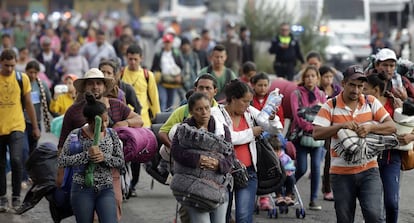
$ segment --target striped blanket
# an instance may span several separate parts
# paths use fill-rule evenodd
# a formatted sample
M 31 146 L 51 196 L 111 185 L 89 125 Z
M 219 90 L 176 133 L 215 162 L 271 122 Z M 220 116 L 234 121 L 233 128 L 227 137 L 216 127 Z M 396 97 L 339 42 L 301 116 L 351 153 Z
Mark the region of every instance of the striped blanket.
M 399 145 L 398 139 L 395 134 L 389 135 L 382 135 L 370 133 L 364 138 L 359 137 L 356 132 L 348 129 L 340 129 L 337 134 L 340 141 L 334 147 L 334 151 L 347 162 L 353 164 L 364 164 L 369 160 L 380 154 L 383 150 L 390 149 L 398 149 Z

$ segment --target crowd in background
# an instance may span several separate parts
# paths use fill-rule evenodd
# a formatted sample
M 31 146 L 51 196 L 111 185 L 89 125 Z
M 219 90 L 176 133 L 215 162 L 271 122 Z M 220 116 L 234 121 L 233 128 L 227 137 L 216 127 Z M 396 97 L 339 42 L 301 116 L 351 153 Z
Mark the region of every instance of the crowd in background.
M 227 23 L 225 35 L 218 41 L 212 39 L 207 29 L 197 30 L 182 30 L 176 21 L 161 29 L 159 38 L 149 43 L 131 24 L 117 23 L 111 31 L 95 21 L 82 28 L 62 19 L 55 27 L 47 23 L 31 23 L 15 20 L 4 21 L 1 33 L 0 52 L 10 51 L 16 54 L 15 73 L 27 73 L 32 91 L 39 95 L 31 100 L 35 113 L 26 112 L 26 138 L 22 163 L 36 146 L 40 127 L 50 130 L 50 120 L 65 114 L 77 102 L 84 99 L 80 80 L 93 78 L 84 76 L 94 68 L 99 68 L 106 79 L 113 78 L 115 87 L 104 96 L 118 99 L 131 107 L 123 107 L 124 117 L 118 121 L 130 127 L 129 116 L 137 114 L 142 118 L 141 127 L 151 127 L 151 119 L 159 112 L 173 111 L 174 122 L 159 131 L 165 145 L 172 148 L 174 160 L 184 163 L 187 158 L 177 152 L 180 148 L 178 138 L 169 139 L 167 135 L 173 124 L 180 123 L 191 114 L 193 118 L 184 122 L 190 126 L 204 127 L 218 136 L 236 132 L 240 134 L 249 129 L 248 140 L 242 136 L 223 139 L 222 144 L 233 142 L 236 153 L 231 155 L 221 151 L 226 158 L 210 160 L 209 156 L 200 156 L 200 167 L 196 161 L 193 167 L 219 170 L 224 174 L 230 168 L 219 162 L 228 162 L 236 156 L 247 168 L 250 175 L 248 188 L 235 190 L 236 222 L 245 219 L 252 221 L 256 188 L 255 173 L 256 162 L 254 140 L 259 135 L 271 124 L 281 133 L 284 126 L 288 133 L 282 137 L 287 138 L 300 128 L 303 135 L 291 141 L 296 149 L 296 154 L 289 154 L 296 164 L 293 168 L 290 156 L 285 163 L 290 175 L 285 195 L 278 191 L 276 203 L 293 205 L 294 195 L 291 186 L 307 172 L 309 153 L 311 164 L 309 210 L 321 210 L 318 199 L 321 164 L 325 161 L 322 181 L 323 200 L 339 202 L 336 197 L 341 191 L 337 181 L 331 186 L 328 174 L 357 174 L 375 167 L 376 159 L 362 170 L 355 170 L 341 163 L 329 140 L 319 142 L 312 139 L 315 123 L 300 112 L 304 108 L 315 108 L 317 113 L 321 107 L 326 109 L 327 103 L 335 109 L 331 99 L 345 95 L 360 98 L 362 91 L 375 97 L 369 97 L 377 111 L 384 112 L 384 106 L 388 113 L 375 118 L 381 122 L 387 117 L 392 118 L 392 111 L 399 106 L 398 101 L 412 100 L 414 96 L 414 87 L 408 78 L 396 73 L 397 57 L 400 53 L 385 48 L 391 46 L 374 42 L 379 51 L 373 52 L 376 56 L 369 74 L 377 75 L 352 80 L 359 71 L 338 72 L 334 67 L 326 66 L 319 52 L 302 52 L 298 41 L 290 33 L 289 23 L 282 23 L 279 34 L 272 39 L 269 53 L 275 54 L 274 74 L 268 75 L 256 68 L 253 46 L 247 27 L 238 27 L 232 23 Z M 378 159 L 383 188 L 387 222 L 397 222 L 398 212 L 398 187 L 386 179 L 399 178 L 401 161 L 400 154 L 397 150 L 385 150 Z M 272 116 L 277 123 L 263 123 L 258 127 L 249 119 L 250 111 L 255 119 L 263 107 L 270 93 L 277 86 L 285 96 L 282 104 Z M 223 206 L 216 210 L 222 217 L 231 220 L 227 207 L 231 210 L 232 192 Z M 213 126 L 214 117 L 228 126 L 219 135 Z M 64 125 L 58 148 L 62 148 L 71 129 Z M 133 169 L 134 176 L 131 190 L 134 194 L 140 171 L 138 163 Z M 198 113 L 197 108 L 210 111 L 210 105 L 222 110 L 212 109 L 213 119 Z M 203 217 L 189 207 L 188 212 L 193 222 Z M 18 206 L 19 191 L 14 184 L 13 197 L 14 205 Z M 31 183 L 29 177 L 22 171 L 22 188 Z M 353 217 L 337 209 L 337 215 L 349 220 Z M 268 207 L 269 200 L 265 196 L 259 200 L 261 206 Z M 187 92 L 204 92 L 189 99 Z M 341 109 L 346 106 L 338 99 L 336 106 Z M 368 84 L 355 85 L 355 80 L 362 80 Z M 317 119 L 316 123 L 323 126 L 326 120 Z M 187 110 L 178 105 L 186 104 L 187 98 L 189 104 Z M 285 155 L 278 147 L 277 154 L 281 157 Z M 349 208 L 349 203 L 343 201 L 341 206 Z M 103 108 L 99 115 L 107 114 L 107 110 Z M 301 142 L 306 136 L 310 137 L 308 142 Z M 363 215 L 368 219 L 375 219 L 370 215 Z M 351 172 L 340 172 L 342 167 Z M 364 211 L 375 211 L 366 206 Z M 12 162 L 12 170 L 18 165 Z

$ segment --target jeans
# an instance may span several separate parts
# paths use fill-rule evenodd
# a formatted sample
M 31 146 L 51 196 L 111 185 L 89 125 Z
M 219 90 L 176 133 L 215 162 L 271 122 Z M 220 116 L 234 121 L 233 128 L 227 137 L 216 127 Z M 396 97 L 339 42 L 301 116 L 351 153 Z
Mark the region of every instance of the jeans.
M 134 191 L 135 191 L 135 187 L 137 184 L 139 180 L 140 175 L 140 171 L 141 163 L 135 162 L 131 162 L 131 166 L 132 178 L 130 184 L 130 189 Z
M 173 88 L 166 88 L 160 84 L 158 86 L 159 100 L 161 111 L 166 111 L 174 105 L 174 100 L 176 95 L 177 89 Z
M 253 167 L 248 168 L 249 177 L 248 186 L 244 188 L 234 190 L 234 192 L 229 192 L 229 203 L 227 211 L 227 220 L 229 220 L 231 215 L 233 193 L 235 194 L 236 220 L 237 223 L 253 223 L 253 214 L 255 206 L 255 199 L 258 183 L 257 175 Z
M 105 189 L 98 191 L 93 187 L 87 187 L 74 183 L 73 182 L 71 190 L 71 203 L 75 217 L 76 217 L 76 222 L 81 223 L 88 223 L 93 222 L 94 216 L 94 210 L 97 213 L 100 223 L 112 223 L 117 222 L 117 214 L 115 197 L 112 185 Z
M 382 185 L 378 168 L 372 168 L 357 174 L 352 174 L 346 175 L 332 174 L 330 175 L 332 188 L 335 199 L 335 208 L 337 220 L 338 223 L 350 223 L 354 222 L 356 203 L 356 199 L 358 198 L 363 216 L 365 221 L 370 223 L 383 222 L 382 211 Z
M 388 223 L 394 223 L 398 222 L 399 200 L 400 173 L 401 161 L 401 155 L 399 150 L 384 150 L 378 160 L 380 174 L 383 185 L 383 190 L 386 221 Z
M 190 218 L 190 222 L 197 223 L 221 223 L 225 222 L 226 217 L 226 213 L 228 205 L 228 198 L 225 202 L 214 210 L 210 212 L 202 212 L 197 209 L 193 207 L 187 206 L 185 208 L 187 211 Z
M 314 148 L 308 147 L 302 147 L 299 143 L 295 143 L 296 151 L 296 160 L 297 166 L 295 174 L 297 182 L 306 172 L 308 164 L 307 154 L 309 153 L 311 158 L 311 189 L 310 200 L 311 202 L 316 200 L 318 196 L 318 191 L 320 179 L 320 168 L 322 160 L 322 154 L 325 148 L 321 147 Z
M 24 133 L 19 131 L 15 131 L 7 135 L 0 136 L 0 196 L 5 196 L 7 191 L 6 170 L 6 155 L 7 147 L 8 145 L 10 155 L 10 159 L 12 174 L 12 196 L 20 197 L 22 176 L 22 169 L 23 171 L 22 162 L 22 151 L 24 144 Z

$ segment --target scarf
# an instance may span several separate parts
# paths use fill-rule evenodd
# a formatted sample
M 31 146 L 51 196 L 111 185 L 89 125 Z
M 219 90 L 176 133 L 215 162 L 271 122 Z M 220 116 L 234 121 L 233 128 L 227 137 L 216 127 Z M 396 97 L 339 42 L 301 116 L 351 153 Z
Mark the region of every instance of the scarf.
M 310 90 L 309 89 L 305 87 L 305 88 L 307 91 L 308 95 L 308 99 L 309 103 L 313 103 L 316 99 L 316 97 L 314 91 Z
M 47 101 L 45 89 L 40 79 L 38 77 L 36 80 L 40 90 L 41 96 L 41 104 L 43 119 L 44 124 L 46 133 L 47 132 L 50 132 L 50 119 L 48 114 L 49 114 Z

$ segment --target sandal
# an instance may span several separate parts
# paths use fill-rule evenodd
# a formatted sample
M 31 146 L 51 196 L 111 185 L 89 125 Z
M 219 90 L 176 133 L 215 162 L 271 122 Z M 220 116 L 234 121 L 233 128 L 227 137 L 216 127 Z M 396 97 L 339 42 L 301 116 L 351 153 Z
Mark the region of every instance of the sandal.
M 282 206 L 286 205 L 286 202 L 284 198 L 282 197 L 277 197 L 276 200 L 276 205 L 278 206 Z
M 292 198 L 287 196 L 286 198 L 285 196 L 285 202 L 287 206 L 292 206 L 296 203 L 292 200 Z
M 324 193 L 323 199 L 327 201 L 334 201 L 334 197 L 332 192 L 328 192 L 330 193 Z

